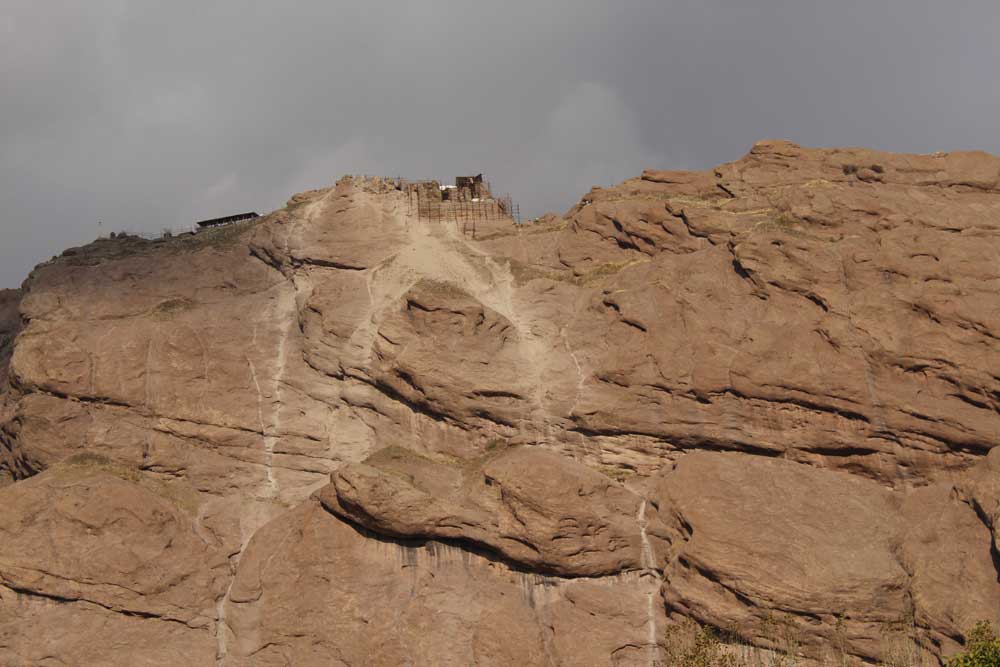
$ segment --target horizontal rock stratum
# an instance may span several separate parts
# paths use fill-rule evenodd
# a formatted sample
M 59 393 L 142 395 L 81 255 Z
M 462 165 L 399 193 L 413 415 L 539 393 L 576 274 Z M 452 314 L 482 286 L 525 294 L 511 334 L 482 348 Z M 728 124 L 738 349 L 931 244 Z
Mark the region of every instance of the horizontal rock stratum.
M 791 634 L 799 664 L 882 664 L 903 645 L 931 666 L 957 651 L 977 620 L 1000 621 L 1000 159 L 979 152 L 904 156 L 861 149 L 811 149 L 775 140 L 756 144 L 746 157 L 706 172 L 648 171 L 613 188 L 595 188 L 569 213 L 519 227 L 499 219 L 479 225 L 475 241 L 453 223 L 417 219 L 404 192 L 379 179 L 344 178 L 333 188 L 296 194 L 285 208 L 250 222 L 156 243 L 130 238 L 100 240 L 38 266 L 19 291 L 0 291 L 0 665 L 663 665 L 673 626 L 688 618 L 766 651 Z

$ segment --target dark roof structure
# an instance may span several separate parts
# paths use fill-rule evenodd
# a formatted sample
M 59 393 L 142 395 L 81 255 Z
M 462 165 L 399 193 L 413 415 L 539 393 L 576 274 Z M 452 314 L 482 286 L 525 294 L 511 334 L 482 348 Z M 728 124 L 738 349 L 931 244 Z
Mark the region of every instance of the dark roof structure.
M 483 174 L 481 173 L 475 176 L 456 176 L 455 183 L 457 187 L 473 187 L 477 184 L 483 183 Z
M 196 223 L 199 228 L 205 228 L 218 226 L 256 218 L 260 215 L 255 212 L 250 212 L 246 213 L 243 213 L 200 221 Z

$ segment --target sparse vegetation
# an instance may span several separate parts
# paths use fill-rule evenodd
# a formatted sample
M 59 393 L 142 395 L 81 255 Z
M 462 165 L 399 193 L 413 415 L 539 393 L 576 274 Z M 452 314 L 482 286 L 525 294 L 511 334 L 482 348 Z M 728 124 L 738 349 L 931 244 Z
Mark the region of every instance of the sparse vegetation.
M 774 649 L 762 649 L 750 645 L 735 632 L 723 632 L 713 628 L 700 626 L 689 620 L 667 627 L 663 639 L 664 665 L 675 667 L 796 667 L 802 663 L 798 656 L 799 646 L 798 633 L 793 619 L 766 620 L 758 642 Z M 970 631 L 966 649 L 946 662 L 947 667 L 1000 667 L 1000 640 L 990 622 L 981 621 Z M 912 622 L 903 621 L 887 625 L 882 634 L 882 667 L 924 667 L 919 648 L 914 640 Z M 848 654 L 842 618 L 838 618 L 835 626 L 833 653 L 819 660 L 818 664 L 828 667 L 860 667 L 861 661 Z
M 896 621 L 885 625 L 882 629 L 881 636 L 881 649 L 884 667 L 918 667 L 922 665 L 919 648 L 914 640 L 915 628 L 915 621 L 911 613 Z
M 167 315 L 183 311 L 192 308 L 196 304 L 191 300 L 183 297 L 164 300 L 155 306 L 153 310 L 155 314 Z
M 136 469 L 114 461 L 108 457 L 97 453 L 89 452 L 83 452 L 72 455 L 52 468 L 59 475 L 73 476 L 82 471 L 101 471 L 134 483 L 140 481 L 141 473 Z
M 415 450 L 404 446 L 392 445 L 376 451 L 367 458 L 364 463 L 390 473 L 393 464 L 421 465 L 462 467 L 468 460 L 441 452 L 428 451 L 424 452 Z
M 196 233 L 188 233 L 175 235 L 166 233 L 153 240 L 124 232 L 114 233 L 108 238 L 101 238 L 87 245 L 75 248 L 69 248 L 58 257 L 54 257 L 52 261 L 75 266 L 93 266 L 101 263 L 138 255 L 157 253 L 181 253 L 192 252 L 211 247 L 225 248 L 237 245 L 247 232 L 273 216 L 269 215 L 218 227 L 200 230 Z
M 664 650 L 665 664 L 675 667 L 735 667 L 736 663 L 732 660 L 732 656 L 726 654 L 724 646 L 713 628 L 700 628 L 692 622 L 686 622 L 681 624 L 669 626 L 664 634 Z
M 860 667 L 862 663 L 856 658 L 848 654 L 843 625 L 844 619 L 838 617 L 834 630 L 834 644 L 830 652 L 817 661 L 804 662 L 800 655 L 800 632 L 794 619 L 790 617 L 773 617 L 765 620 L 753 643 L 749 643 L 738 632 L 726 632 L 708 627 L 702 627 L 689 620 L 669 627 L 664 634 L 664 665 L 679 667 L 798 667 L 804 664 L 817 664 L 827 667 Z M 892 641 L 901 640 L 887 648 L 885 667 L 922 667 L 916 648 L 909 636 L 896 636 L 895 632 L 890 632 Z
M 517 225 L 512 223 L 510 227 L 489 233 L 481 235 L 477 238 L 479 242 L 493 240 L 500 238 L 515 236 L 526 236 L 553 233 L 565 229 L 569 224 L 569 220 L 563 219 L 559 219 L 549 222 L 537 222 L 529 224 Z
M 766 233 L 775 233 L 780 232 L 781 234 L 805 239 L 818 239 L 819 237 L 806 233 L 807 226 L 803 224 L 803 221 L 787 212 L 777 212 L 776 214 L 758 222 L 754 223 L 748 231 L 749 236 L 757 232 Z
M 572 274 L 567 270 L 560 271 L 544 269 L 514 260 L 509 260 L 509 266 L 515 285 L 519 287 L 533 280 L 540 279 L 546 279 L 556 281 L 564 281 L 568 282 L 572 280 Z
M 853 175 L 858 174 L 861 170 L 866 168 L 855 163 L 842 164 L 842 172 L 846 175 Z M 877 164 L 872 164 L 866 169 L 868 169 L 877 174 L 883 174 L 885 170 L 884 166 Z
M 953 658 L 947 663 L 947 667 L 1000 667 L 1000 640 L 991 624 L 986 621 L 981 621 L 970 631 L 966 650 Z
M 607 476 L 621 483 L 636 475 L 636 471 L 631 469 L 617 466 L 606 465 L 598 466 L 598 471 Z
M 785 229 L 791 227 L 799 221 L 787 213 L 779 213 L 778 215 L 771 219 L 771 224 L 779 228 Z
M 144 471 L 95 452 L 80 452 L 69 457 L 51 468 L 51 474 L 68 479 L 78 479 L 83 473 L 102 472 L 131 483 L 136 484 L 168 501 L 187 514 L 195 515 L 201 502 L 198 492 L 183 479 L 163 479 L 148 471 Z
M 777 637 L 780 648 L 776 650 L 760 649 L 751 646 L 742 641 L 733 633 L 722 633 L 710 627 L 701 627 L 690 621 L 668 627 L 665 633 L 664 649 L 665 665 L 676 667 L 796 667 L 799 663 L 795 652 L 798 646 L 797 641 L 788 631 Z
M 592 286 L 598 284 L 607 278 L 618 273 L 629 266 L 640 262 L 633 260 L 619 262 L 611 262 L 600 264 L 585 273 L 580 275 L 575 278 L 574 282 L 582 286 Z
M 415 291 L 421 290 L 428 294 L 443 298 L 459 300 L 466 300 L 470 298 L 470 294 L 466 291 L 454 284 L 438 280 L 424 278 L 419 281 L 415 287 Z
M 596 265 L 592 268 L 580 274 L 574 274 L 567 270 L 559 271 L 535 267 L 512 260 L 510 262 L 510 269 L 516 285 L 520 286 L 536 279 L 544 279 L 565 282 L 584 287 L 589 287 L 598 285 L 605 279 L 618 273 L 630 266 L 648 261 L 647 259 L 640 259 L 617 262 L 609 262 Z
M 492 452 L 499 451 L 508 447 L 509 445 L 508 440 L 501 438 L 492 438 L 486 443 L 485 450 L 488 452 Z

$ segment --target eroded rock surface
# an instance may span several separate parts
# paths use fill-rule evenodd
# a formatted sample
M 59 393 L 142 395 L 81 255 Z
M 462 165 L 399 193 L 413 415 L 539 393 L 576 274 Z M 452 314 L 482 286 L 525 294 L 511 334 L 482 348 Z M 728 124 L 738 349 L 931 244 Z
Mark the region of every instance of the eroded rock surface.
M 0 487 L 13 482 L 14 472 L 19 466 L 13 455 L 11 440 L 13 435 L 5 432 L 5 428 L 10 422 L 13 406 L 7 399 L 8 371 L 15 337 L 20 328 L 21 321 L 18 309 L 21 296 L 20 290 L 0 290 Z M 23 469 L 21 475 L 29 473 Z
M 823 656 L 823 648 L 840 642 L 850 645 L 849 653 L 874 661 L 882 656 L 885 628 L 911 618 L 928 660 L 941 645 L 952 649 L 964 631 L 992 609 L 1000 609 L 1000 589 L 990 551 L 990 533 L 970 506 L 959 499 L 951 485 L 937 484 L 899 495 L 875 482 L 841 472 L 820 469 L 786 460 L 733 453 L 697 452 L 683 458 L 674 469 L 660 476 L 657 496 L 661 510 L 676 513 L 684 527 L 676 545 L 677 555 L 665 574 L 664 599 L 669 610 L 721 628 L 737 628 L 748 636 L 761 633 L 777 608 L 801 622 L 807 619 L 823 621 L 807 637 L 813 656 Z
M 645 664 L 649 663 L 647 601 L 648 583 L 638 576 L 573 579 L 549 577 L 512 569 L 484 554 L 432 541 L 396 541 L 362 531 L 334 517 L 318 503 L 309 500 L 280 521 L 266 525 L 250 544 L 229 597 L 229 626 L 234 631 L 227 648 L 236 664 L 422 664 L 431 665 L 479 664 L 490 665 L 539 664 Z M 652 622 L 663 624 L 663 610 L 654 610 Z
M 469 542 L 495 552 L 521 567 L 568 576 L 602 576 L 638 571 L 655 563 L 644 563 L 643 531 L 664 537 L 670 534 L 652 518 L 654 511 L 644 512 L 642 498 L 609 478 L 570 459 L 533 448 L 521 447 L 463 465 L 422 459 L 386 448 L 366 464 L 348 464 L 333 474 L 331 484 L 317 492 L 321 504 L 335 514 L 386 536 L 409 538 L 439 538 Z
M 475 241 L 453 223 L 420 221 L 404 189 L 383 181 L 345 178 L 332 188 L 301 193 L 263 219 L 166 241 L 105 239 L 38 266 L 19 291 L 0 292 L 0 664 L 175 664 L 180 650 L 192 664 L 473 664 L 654 665 L 663 659 L 668 626 L 685 617 L 732 631 L 750 644 L 772 647 L 775 621 L 794 630 L 800 661 L 819 661 L 837 651 L 870 665 L 886 658 L 886 629 L 899 634 L 932 665 L 959 648 L 972 622 L 1000 619 L 1000 474 L 994 445 L 1000 426 L 1000 242 L 1000 159 L 981 153 L 898 155 L 858 149 L 813 150 L 782 142 L 760 142 L 742 159 L 705 172 L 649 172 L 612 188 L 593 190 L 571 211 L 520 228 L 501 218 L 479 225 Z
M 20 316 L 18 310 L 21 295 L 20 290 L 0 290 L 0 382 L 6 384 L 8 364 L 13 347 L 13 342 L 20 325 Z

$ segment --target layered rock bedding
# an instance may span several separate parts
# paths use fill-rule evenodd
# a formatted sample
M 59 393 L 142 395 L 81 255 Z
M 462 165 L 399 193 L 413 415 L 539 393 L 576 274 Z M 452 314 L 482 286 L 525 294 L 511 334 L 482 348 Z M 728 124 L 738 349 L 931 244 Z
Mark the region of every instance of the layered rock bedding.
M 742 159 L 705 172 L 648 171 L 615 187 L 593 189 L 568 213 L 519 226 L 501 218 L 481 224 L 474 240 L 453 223 L 420 220 L 396 183 L 347 177 L 333 187 L 294 195 L 287 207 L 257 220 L 161 242 L 102 239 L 38 266 L 20 289 L 0 293 L 0 665 L 665 665 L 672 628 L 687 620 L 726 631 L 728 640 L 765 656 L 791 634 L 798 664 L 885 664 L 901 641 L 920 664 L 937 665 L 959 650 L 976 621 L 1000 622 L 1000 161 L 983 153 L 900 155 L 860 149 L 816 149 L 761 141 Z

